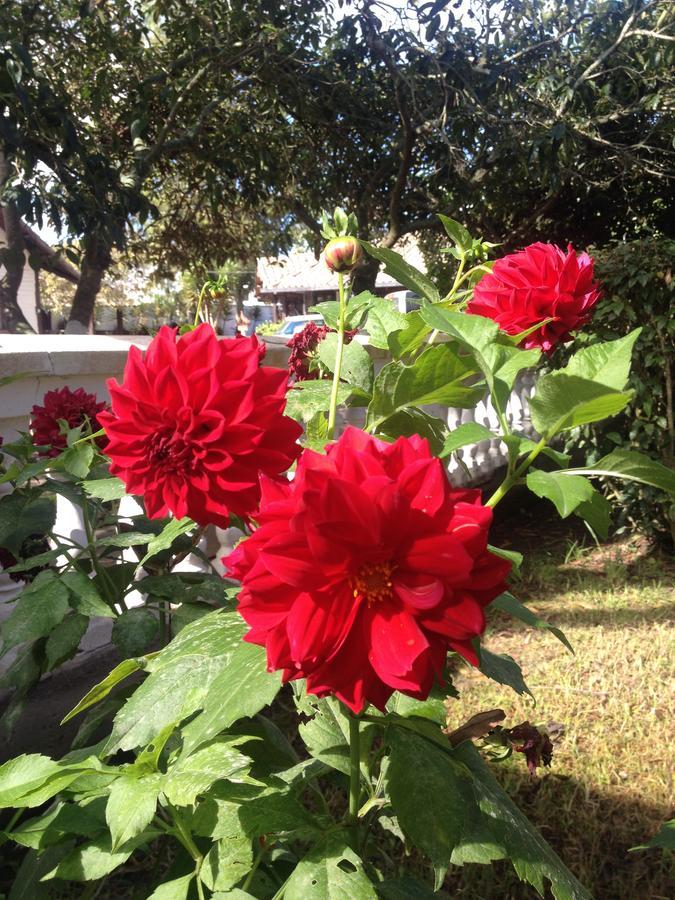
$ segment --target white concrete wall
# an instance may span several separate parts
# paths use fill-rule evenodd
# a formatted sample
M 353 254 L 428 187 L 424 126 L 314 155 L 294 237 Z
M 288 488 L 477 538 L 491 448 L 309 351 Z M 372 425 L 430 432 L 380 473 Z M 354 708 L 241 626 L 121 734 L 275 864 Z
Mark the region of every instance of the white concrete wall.
M 37 308 L 36 304 L 37 298 L 37 284 L 38 274 L 30 266 L 28 262 L 28 254 L 26 251 L 25 256 L 26 260 L 21 283 L 19 287 L 17 301 L 22 312 L 33 329 L 37 332 L 38 328 Z M 4 229 L 0 227 L 0 246 L 6 247 L 6 237 Z M 4 266 L 0 265 L 0 281 L 4 278 L 5 270 Z

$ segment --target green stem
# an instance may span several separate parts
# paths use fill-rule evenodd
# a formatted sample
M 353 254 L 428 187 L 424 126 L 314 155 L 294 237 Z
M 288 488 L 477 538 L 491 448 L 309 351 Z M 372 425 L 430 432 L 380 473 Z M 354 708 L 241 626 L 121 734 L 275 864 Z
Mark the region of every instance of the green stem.
M 358 717 L 350 714 L 349 719 L 350 769 L 349 794 L 349 802 L 347 822 L 351 836 L 352 847 L 356 852 L 358 847 L 358 816 L 360 796 L 360 744 L 359 731 L 360 721 Z
M 203 285 L 199 295 L 197 308 L 194 321 L 194 328 L 199 324 L 199 319 L 204 297 L 208 286 L 208 282 Z
M 95 529 L 89 515 L 88 500 L 83 496 L 82 508 L 83 512 L 83 520 L 87 541 L 87 550 L 90 555 L 94 569 L 99 579 L 104 598 L 112 610 L 117 614 L 116 605 L 116 590 L 114 584 L 101 564 L 95 549 Z M 119 601 L 124 610 L 127 608 L 123 597 L 119 597 Z
M 344 338 L 346 311 L 346 301 L 344 283 L 344 275 L 338 272 L 339 302 L 339 309 L 336 356 L 331 393 L 328 417 L 328 436 L 331 441 L 334 437 L 335 424 L 337 408 L 337 403 L 341 372 L 344 343 Z
M 486 505 L 493 508 L 508 492 L 518 481 L 531 464 L 545 448 L 547 444 L 547 440 L 544 436 L 532 450 L 521 464 L 509 476 L 508 473 L 504 481 L 497 489 L 487 502 Z
M 168 609 L 168 601 L 159 600 L 158 604 L 159 624 L 160 642 L 163 648 L 170 642 L 170 615 Z
M 97 431 L 92 433 L 73 442 L 72 446 L 76 446 L 83 443 L 89 442 L 96 439 L 101 436 L 104 436 L 106 433 L 104 428 L 102 428 Z

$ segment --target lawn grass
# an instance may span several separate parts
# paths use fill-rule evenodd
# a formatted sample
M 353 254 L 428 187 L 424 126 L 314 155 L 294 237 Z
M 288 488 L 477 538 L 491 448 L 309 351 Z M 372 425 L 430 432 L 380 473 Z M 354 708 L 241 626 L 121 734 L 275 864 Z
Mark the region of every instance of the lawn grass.
M 460 670 L 456 681 L 462 699 L 449 701 L 449 725 L 456 727 L 478 711 L 501 707 L 507 712 L 507 727 L 528 719 L 533 723 L 562 724 L 565 732 L 556 742 L 552 766 L 532 781 L 520 753 L 495 767 L 496 773 L 516 801 L 597 900 L 667 900 L 675 895 L 675 856 L 655 851 L 627 852 L 655 832 L 662 821 L 673 816 L 672 750 L 673 622 L 675 611 L 675 569 L 670 558 L 649 552 L 644 539 L 629 539 L 601 548 L 583 548 L 565 541 L 528 557 L 522 577 L 512 591 L 542 617 L 563 629 L 575 649 L 574 657 L 548 632 L 534 631 L 501 615 L 492 619 L 484 642 L 489 649 L 515 657 L 538 704 L 486 679 L 468 665 Z M 520 884 L 508 865 L 500 863 L 492 868 L 474 866 L 453 870 L 445 887 L 450 895 L 479 900 L 535 897 L 537 893 Z

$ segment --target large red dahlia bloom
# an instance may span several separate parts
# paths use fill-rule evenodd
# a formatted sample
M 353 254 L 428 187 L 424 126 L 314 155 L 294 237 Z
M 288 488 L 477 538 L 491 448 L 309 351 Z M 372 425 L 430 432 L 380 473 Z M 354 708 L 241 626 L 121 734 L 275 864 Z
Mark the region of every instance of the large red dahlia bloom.
M 170 512 L 179 518 L 187 515 L 200 524 L 227 525 L 229 512 L 248 517 L 257 507 L 260 495 L 259 473 L 275 476 L 285 471 L 302 450 L 296 442 L 302 428 L 283 414 L 287 384 L 286 370 L 261 366 L 257 337 L 218 340 L 211 326 L 204 324 L 178 338 L 175 329 L 163 326 L 143 356 L 135 346 L 130 349 L 122 385 L 109 381 L 113 413 L 102 414 L 100 420 L 110 441 L 106 451 L 112 460 L 111 472 L 124 481 L 130 494 L 142 495 L 150 518 L 164 517 Z
M 106 407 L 105 401 L 98 401 L 95 394 L 86 392 L 83 388 L 77 388 L 74 392 L 67 387 L 45 392 L 42 405 L 33 405 L 31 412 L 30 430 L 36 445 L 50 447 L 40 453 L 46 457 L 54 457 L 67 447 L 66 435 L 61 433 L 59 420 L 65 420 L 70 428 L 75 428 L 88 421 L 93 432 L 100 430 L 99 415 Z
M 395 689 L 421 700 L 429 695 L 435 676 L 440 678 L 448 650 L 456 650 L 475 665 L 478 659 L 471 643 L 485 628 L 483 608 L 501 592 L 511 564 L 487 551 L 487 534 L 493 513 L 481 503 L 478 490 L 453 490 L 440 461 L 432 457 L 426 440 L 415 436 L 387 444 L 350 427 L 324 455 L 305 449 L 292 482 L 281 484 L 263 480 L 259 528 L 224 560 L 229 572 L 242 582 L 238 609 L 250 627 L 246 640 L 266 647 L 269 670 L 282 669 L 284 681 L 306 677 L 308 691 L 319 696 L 334 694 L 357 713 L 369 702 L 382 709 Z
M 497 260 L 491 272 L 485 275 L 475 287 L 473 298 L 467 307 L 467 312 L 493 319 L 507 334 L 518 334 L 548 318 L 553 319 L 525 338 L 522 345 L 527 349 L 540 348 L 550 354 L 557 343 L 571 340 L 570 333 L 588 322 L 601 293 L 593 273 L 594 261 L 588 254 L 575 252 L 570 244 L 566 252 L 553 244 L 535 243 L 522 250 Z

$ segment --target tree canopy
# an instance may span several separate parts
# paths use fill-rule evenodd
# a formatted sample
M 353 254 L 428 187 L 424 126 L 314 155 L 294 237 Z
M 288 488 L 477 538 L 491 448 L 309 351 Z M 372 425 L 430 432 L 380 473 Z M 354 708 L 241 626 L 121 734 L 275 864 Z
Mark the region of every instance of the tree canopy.
M 82 276 L 70 316 L 86 325 L 113 250 L 129 247 L 165 272 L 231 258 L 250 259 L 265 247 L 286 247 L 301 231 L 318 241 L 320 210 L 340 204 L 356 212 L 361 236 L 392 247 L 403 234 L 436 229 L 439 211 L 466 221 L 475 232 L 513 247 L 538 238 L 586 243 L 673 229 L 668 220 L 675 177 L 673 134 L 675 10 L 667 0 L 483 0 L 460 14 L 449 1 L 389 5 L 359 0 L 337 11 L 327 0 L 215 4 L 201 0 L 111 0 L 105 3 L 23 0 L 0 11 L 3 65 L 0 71 L 0 138 L 12 171 L 4 180 L 3 199 L 33 224 L 46 218 L 80 243 Z

